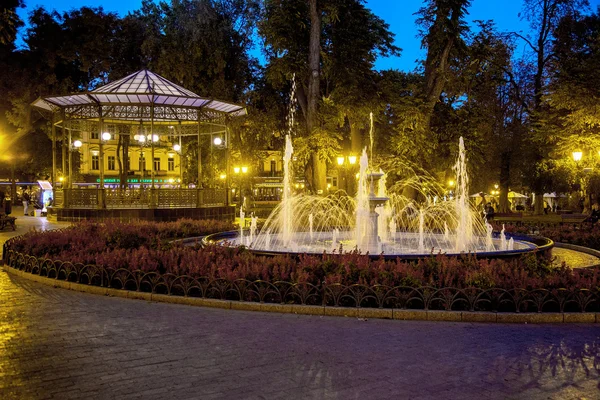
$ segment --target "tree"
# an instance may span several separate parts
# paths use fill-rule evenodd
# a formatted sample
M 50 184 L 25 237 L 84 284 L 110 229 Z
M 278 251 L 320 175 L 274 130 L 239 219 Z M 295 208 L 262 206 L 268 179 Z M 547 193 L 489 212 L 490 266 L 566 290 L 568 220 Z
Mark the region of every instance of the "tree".
M 252 29 L 256 22 L 257 12 L 256 0 L 174 0 L 169 4 L 161 1 L 157 7 L 145 2 L 143 10 L 135 15 L 148 24 L 147 29 L 151 31 L 142 47 L 149 56 L 149 68 L 200 95 L 234 101 L 241 101 L 252 81 L 257 61 L 248 53 L 252 46 Z
M 600 118 L 597 101 L 600 96 L 600 75 L 597 66 L 600 61 L 600 17 L 597 13 L 577 19 L 570 15 L 565 16 L 560 22 L 556 31 L 553 46 L 554 56 L 551 61 L 552 67 L 556 72 L 554 79 L 550 82 L 550 92 L 548 98 L 552 110 L 558 117 L 560 125 L 559 147 L 564 148 L 567 153 L 576 150 L 585 150 L 595 158 L 595 154 L 600 147 Z
M 524 125 L 525 109 L 520 94 L 522 90 L 516 66 L 511 62 L 514 44 L 507 37 L 496 32 L 493 23 L 478 21 L 478 32 L 469 43 L 466 51 L 467 55 L 460 69 L 459 79 L 464 90 L 465 101 L 458 109 L 460 125 L 454 129 L 463 134 L 470 143 L 470 166 L 475 170 L 487 170 L 486 174 L 475 174 L 473 182 L 479 191 L 486 191 L 492 184 L 500 183 L 499 212 L 509 212 L 508 195 L 510 185 L 518 182 L 511 178 L 513 170 L 520 165 L 517 160 L 522 159 L 521 143 L 525 132 Z
M 427 54 L 424 63 L 424 85 L 422 94 L 424 101 L 424 113 L 426 122 L 430 119 L 436 105 L 450 78 L 451 68 L 453 62 L 465 48 L 464 35 L 469 31 L 464 19 L 468 13 L 467 9 L 470 5 L 470 0 L 427 0 L 426 6 L 421 8 L 418 13 L 421 17 L 417 19 L 417 24 L 421 26 L 422 47 L 427 49 Z
M 23 0 L 3 0 L 2 5 L 0 5 L 0 46 L 12 45 L 16 38 L 18 28 L 23 27 L 23 22 L 17 14 L 17 9 L 25 6 Z
M 530 22 L 531 33 L 528 37 L 515 32 L 514 35 L 522 39 L 527 45 L 533 58 L 531 65 L 531 100 L 527 106 L 529 117 L 529 127 L 532 133 L 528 139 L 530 149 L 532 149 L 531 162 L 541 164 L 549 156 L 552 143 L 548 134 L 549 127 L 548 108 L 544 102 L 544 97 L 548 92 L 548 86 L 552 76 L 550 68 L 550 63 L 555 54 L 552 45 L 559 22 L 563 18 L 569 15 L 576 19 L 589 4 L 587 0 L 525 0 L 522 16 Z M 538 168 L 533 168 L 529 180 L 530 186 L 536 192 L 535 212 L 540 215 L 543 211 L 543 194 L 545 178 L 541 172 L 546 170 L 542 165 Z M 540 171 L 539 175 L 536 171 Z
M 365 107 L 367 97 L 359 93 L 364 89 L 367 93 L 375 76 L 371 68 L 377 55 L 398 54 L 399 49 L 393 45 L 393 36 L 384 22 L 366 9 L 362 0 L 343 1 L 337 0 L 284 1 L 280 0 L 267 0 L 263 6 L 259 32 L 263 38 L 268 62 L 266 76 L 274 86 L 280 88 L 295 74 L 297 81 L 297 95 L 305 129 L 300 148 L 304 148 L 312 153 L 305 166 L 305 175 L 312 191 L 325 193 L 325 173 L 326 163 L 339 149 L 339 131 L 344 124 L 344 118 L 350 116 L 351 104 L 357 108 Z M 371 81 L 368 85 L 357 86 L 366 79 Z

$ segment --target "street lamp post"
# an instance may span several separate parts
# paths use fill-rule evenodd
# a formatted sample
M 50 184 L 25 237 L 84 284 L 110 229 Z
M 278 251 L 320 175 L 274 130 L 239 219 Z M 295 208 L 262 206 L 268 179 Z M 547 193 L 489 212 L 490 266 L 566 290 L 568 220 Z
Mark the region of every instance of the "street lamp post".
M 248 172 L 248 167 L 246 166 L 235 166 L 233 169 L 235 175 L 238 176 L 238 188 L 239 186 L 238 192 L 240 203 L 241 204 L 243 203 L 242 192 L 243 194 L 243 189 L 242 185 L 243 181 L 243 176 L 247 174 Z
M 142 126 L 140 124 L 140 129 L 138 134 L 134 136 L 134 140 L 136 140 L 140 147 L 140 153 L 138 165 L 140 172 L 140 192 L 142 193 L 144 189 L 144 180 L 146 173 L 146 159 L 144 153 L 144 147 L 148 145 L 148 142 L 152 142 L 152 135 L 145 135 L 145 133 Z M 154 160 L 151 161 L 154 162 Z
M 81 140 L 76 140 L 72 142 L 71 141 L 71 146 L 69 154 L 69 188 L 71 189 L 73 188 L 72 179 L 73 162 L 72 153 L 76 151 L 79 156 L 79 149 L 82 145 L 82 144 Z
M 183 182 L 183 173 L 182 158 L 181 143 L 179 143 L 180 144 L 176 144 L 173 146 L 173 150 L 178 154 L 179 162 L 179 185 L 180 189 L 181 189 Z M 181 141 L 181 135 L 179 139 Z
M 211 171 L 210 181 L 211 187 L 215 188 L 215 159 L 213 153 L 213 148 L 215 147 L 218 149 L 227 149 L 227 142 L 223 140 L 223 138 L 218 134 L 211 134 L 211 144 L 210 153 L 211 159 L 210 157 L 212 172 Z
M 583 173 L 581 180 L 581 191 L 584 199 L 583 210 L 585 210 L 585 200 L 589 201 L 589 205 L 591 208 L 591 193 L 589 200 L 587 196 L 588 194 L 586 190 L 587 183 L 586 180 L 585 175 L 591 171 L 591 168 L 583 168 Z M 577 169 L 579 173 L 579 163 L 582 159 L 583 155 L 583 152 L 579 150 L 572 152 L 572 156 L 577 166 Z
M 456 183 L 453 179 L 449 179 L 447 183 L 447 188 L 448 186 L 447 193 L 448 197 L 450 198 L 454 196 L 454 192 Z

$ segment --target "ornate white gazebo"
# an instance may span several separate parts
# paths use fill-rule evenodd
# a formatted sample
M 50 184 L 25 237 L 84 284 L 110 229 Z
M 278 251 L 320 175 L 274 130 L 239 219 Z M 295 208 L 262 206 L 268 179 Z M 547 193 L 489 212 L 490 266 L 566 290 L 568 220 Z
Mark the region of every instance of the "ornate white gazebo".
M 224 136 L 225 145 L 230 145 L 226 127 L 230 118 L 245 115 L 247 110 L 241 105 L 202 97 L 148 70 L 142 70 L 91 91 L 63 96 L 43 96 L 32 103 L 33 107 L 49 115 L 52 122 L 53 164 L 52 183 L 57 182 L 57 142 L 62 142 L 62 159 L 63 189 L 55 190 L 55 203 L 61 208 L 67 209 L 84 208 L 88 209 L 161 208 L 195 208 L 210 205 L 227 204 L 226 189 L 200 189 L 198 184 L 194 189 L 163 189 L 155 187 L 155 148 L 165 147 L 168 139 L 172 141 L 188 136 L 198 136 L 198 183 L 201 183 L 201 136 L 218 133 Z M 118 134 L 134 145 L 147 140 L 143 145 L 149 148 L 152 160 L 150 190 L 139 187 L 140 193 L 134 195 L 131 188 L 114 193 L 107 193 L 105 186 L 105 164 L 104 151 L 109 141 L 116 139 L 105 128 L 117 124 L 120 128 Z M 72 180 L 72 166 L 71 151 L 74 137 L 86 141 L 81 133 L 92 132 L 87 140 L 99 153 L 98 183 L 96 191 L 74 187 Z M 123 162 L 129 167 L 129 158 Z

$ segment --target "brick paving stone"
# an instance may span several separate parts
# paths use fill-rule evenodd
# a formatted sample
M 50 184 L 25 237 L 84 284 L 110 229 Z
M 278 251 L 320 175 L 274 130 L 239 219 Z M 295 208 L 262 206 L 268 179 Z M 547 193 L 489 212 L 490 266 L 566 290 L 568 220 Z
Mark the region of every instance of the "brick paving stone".
M 482 399 L 600 399 L 600 327 L 592 324 L 525 325 L 384 320 L 265 313 L 192 307 L 85 294 L 41 285 L 0 271 L 0 399 L 238 399 Z

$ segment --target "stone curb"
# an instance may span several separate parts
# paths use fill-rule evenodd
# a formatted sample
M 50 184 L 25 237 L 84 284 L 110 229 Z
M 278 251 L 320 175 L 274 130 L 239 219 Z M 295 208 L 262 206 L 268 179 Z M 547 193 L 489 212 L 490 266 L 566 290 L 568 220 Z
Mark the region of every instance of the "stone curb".
M 366 319 L 383 319 L 460 322 L 515 323 L 529 323 L 533 324 L 552 323 L 600 323 L 600 313 L 516 313 L 470 312 L 433 310 L 388 309 L 337 307 L 305 305 L 262 303 L 164 295 L 101 287 L 64 281 L 32 274 L 3 265 L 3 268 L 7 273 L 50 286 L 92 294 L 166 303 L 249 311 L 255 311 L 298 314 L 303 315 L 336 316 Z

